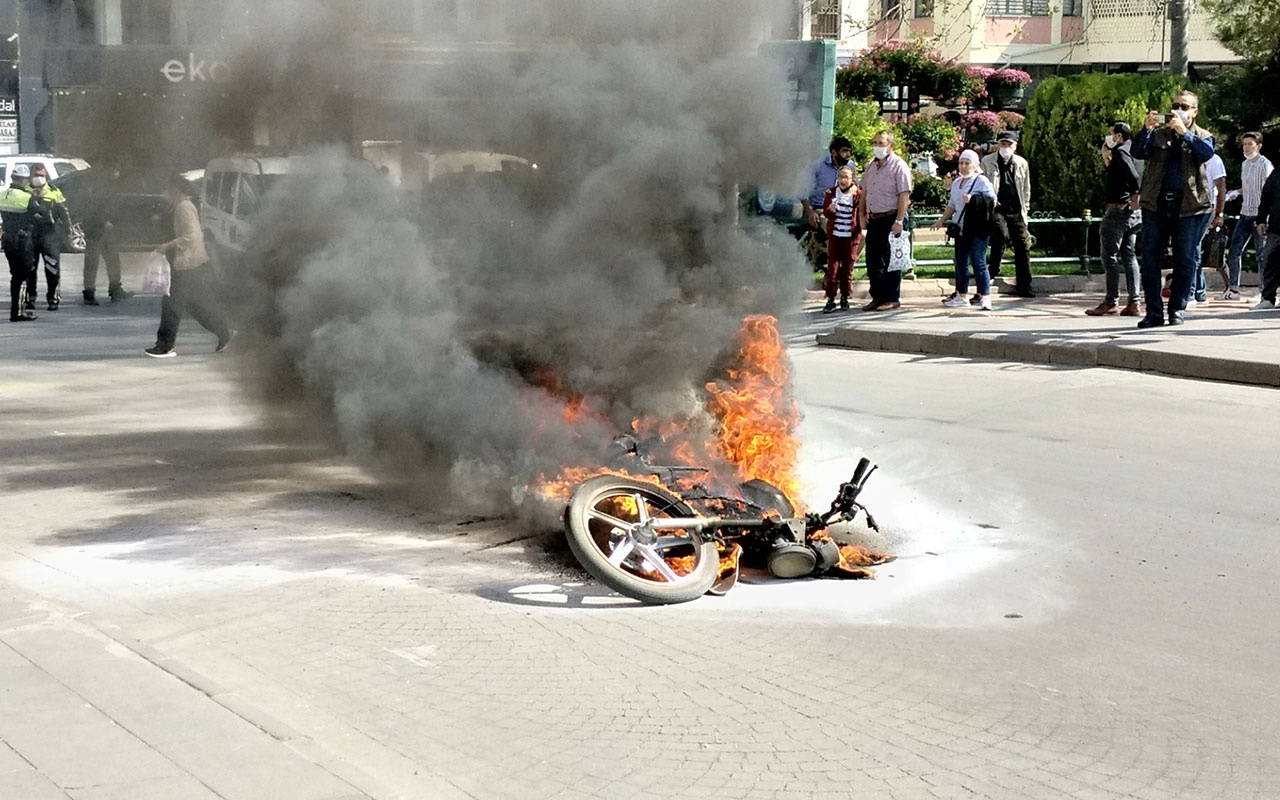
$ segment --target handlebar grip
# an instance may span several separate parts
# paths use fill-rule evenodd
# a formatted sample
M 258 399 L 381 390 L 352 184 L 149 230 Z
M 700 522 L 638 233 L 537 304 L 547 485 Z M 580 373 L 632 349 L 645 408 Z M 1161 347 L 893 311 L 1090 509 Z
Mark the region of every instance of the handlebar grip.
M 870 465 L 870 460 L 865 457 L 861 458 L 856 467 L 850 482 L 856 486 L 862 482 Z

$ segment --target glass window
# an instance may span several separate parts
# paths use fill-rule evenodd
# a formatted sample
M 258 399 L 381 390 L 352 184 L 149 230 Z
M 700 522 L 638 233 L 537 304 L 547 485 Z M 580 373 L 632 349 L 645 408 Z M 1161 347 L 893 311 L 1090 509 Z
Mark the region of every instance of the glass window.
M 77 166 L 71 162 L 67 161 L 53 161 L 53 170 L 57 176 L 61 177 L 78 170 Z
M 240 180 L 238 201 L 236 207 L 236 216 L 240 218 L 247 218 L 256 214 L 260 207 L 256 176 L 243 173 Z
M 986 16 L 1046 16 L 1050 14 L 1049 0 L 987 0 Z
M 930 18 L 934 16 L 935 0 L 915 0 L 915 17 L 920 18 Z
M 880 19 L 896 19 L 900 18 L 902 9 L 901 0 L 879 0 Z
M 1063 16 L 1079 17 L 1083 15 L 1083 0 L 1062 0 L 1062 12 Z
M 208 203 L 212 206 L 229 214 L 234 212 L 235 192 L 237 173 L 213 173 L 206 177 Z
M 170 0 L 120 0 L 122 37 L 123 43 L 127 45 L 146 45 L 169 44 L 171 40 L 171 15 Z
M 813 7 L 811 21 L 811 39 L 839 39 L 841 35 L 841 7 L 840 0 L 818 0 Z

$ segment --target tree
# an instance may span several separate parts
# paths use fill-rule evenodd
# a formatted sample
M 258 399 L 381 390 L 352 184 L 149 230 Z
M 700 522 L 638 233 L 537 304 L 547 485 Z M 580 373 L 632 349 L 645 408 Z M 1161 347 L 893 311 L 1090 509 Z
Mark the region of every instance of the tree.
M 1260 70 L 1274 70 L 1280 67 L 1280 4 L 1273 0 L 1202 0 L 1201 5 L 1211 17 L 1217 36 L 1228 49 L 1244 58 L 1250 66 Z

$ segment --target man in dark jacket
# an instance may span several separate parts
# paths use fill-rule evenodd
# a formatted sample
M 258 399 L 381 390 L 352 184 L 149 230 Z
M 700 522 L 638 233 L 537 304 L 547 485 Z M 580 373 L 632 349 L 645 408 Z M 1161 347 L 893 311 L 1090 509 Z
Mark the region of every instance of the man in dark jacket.
M 113 217 L 115 213 L 116 188 L 121 176 L 120 168 L 113 164 L 100 164 L 89 171 L 84 190 L 84 209 L 82 214 L 86 243 L 84 258 L 83 295 L 85 305 L 99 305 L 96 295 L 96 285 L 100 261 L 105 262 L 109 282 L 108 293 L 112 301 L 125 300 L 133 295 L 122 286 L 121 261 L 116 244 Z
M 1280 169 L 1271 172 L 1263 187 L 1256 220 L 1256 232 L 1266 238 L 1265 249 L 1267 253 L 1266 261 L 1262 268 L 1261 285 L 1261 296 L 1255 310 L 1275 309 L 1277 300 L 1277 290 L 1280 286 Z
M 1139 213 L 1140 189 L 1139 173 L 1131 151 L 1132 128 L 1121 120 L 1111 125 L 1103 146 L 1102 153 L 1106 166 L 1105 211 L 1100 227 L 1102 256 L 1106 272 L 1106 297 L 1098 306 L 1085 312 L 1091 316 L 1111 315 L 1138 316 L 1142 313 L 1138 303 L 1140 282 L 1136 247 L 1142 219 Z M 1122 269 L 1126 278 L 1127 304 L 1121 309 L 1118 303 L 1120 277 Z
M 1195 272 L 1197 252 L 1212 214 L 1206 164 L 1214 156 L 1214 142 L 1209 132 L 1195 125 L 1199 100 L 1193 92 L 1184 91 L 1175 98 L 1166 122 L 1158 112 L 1149 112 L 1142 130 L 1132 139 L 1131 156 L 1147 161 L 1141 184 L 1140 201 L 1143 228 L 1141 273 L 1146 312 L 1137 327 L 1148 328 L 1166 324 L 1161 288 L 1165 248 L 1172 241 L 1173 257 L 1173 282 L 1167 321 L 1171 325 L 1182 325 L 1187 298 Z

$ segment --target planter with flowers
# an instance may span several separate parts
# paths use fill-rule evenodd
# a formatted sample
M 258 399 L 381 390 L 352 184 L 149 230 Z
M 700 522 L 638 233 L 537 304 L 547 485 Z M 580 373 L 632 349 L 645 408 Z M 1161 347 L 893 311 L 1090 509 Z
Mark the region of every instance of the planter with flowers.
M 965 68 L 966 77 L 971 81 L 972 91 L 966 98 L 971 105 L 977 108 L 984 108 L 988 106 L 990 99 L 987 83 L 988 78 L 996 71 L 989 67 L 971 65 Z
M 986 110 L 976 110 L 968 113 L 961 118 L 961 129 L 967 142 L 982 143 L 988 143 L 994 141 L 997 135 L 1004 130 L 1003 122 L 997 113 Z
M 863 57 L 838 70 L 836 74 L 836 92 L 841 97 L 852 101 L 873 99 L 878 100 L 888 100 L 891 96 L 892 73 L 882 65 L 875 63 L 871 59 Z
M 986 80 L 987 89 L 997 107 L 1002 108 L 1010 104 L 1021 101 L 1025 94 L 1025 89 L 1032 81 L 1030 74 L 1021 70 L 1008 68 L 994 70 Z

